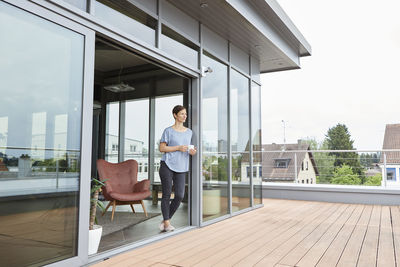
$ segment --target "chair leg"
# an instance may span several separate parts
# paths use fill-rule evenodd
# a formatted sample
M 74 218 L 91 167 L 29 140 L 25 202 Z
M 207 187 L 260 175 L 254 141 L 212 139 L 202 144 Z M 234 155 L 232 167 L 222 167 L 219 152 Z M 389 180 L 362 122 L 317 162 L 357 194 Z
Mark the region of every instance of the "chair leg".
M 116 200 L 114 200 L 113 203 L 113 207 L 112 212 L 111 221 L 113 221 L 115 209 L 116 209 Z
M 103 212 L 102 215 L 103 217 L 104 215 L 107 211 L 110 206 L 111 206 L 112 202 L 113 201 L 109 201 L 108 205 L 107 206 Z
M 146 217 L 148 217 L 148 215 L 144 204 L 143 200 L 141 200 L 141 204 L 144 211 Z
M 132 208 L 133 213 L 136 213 L 134 208 L 132 203 L 131 205 L 130 203 L 131 210 Z

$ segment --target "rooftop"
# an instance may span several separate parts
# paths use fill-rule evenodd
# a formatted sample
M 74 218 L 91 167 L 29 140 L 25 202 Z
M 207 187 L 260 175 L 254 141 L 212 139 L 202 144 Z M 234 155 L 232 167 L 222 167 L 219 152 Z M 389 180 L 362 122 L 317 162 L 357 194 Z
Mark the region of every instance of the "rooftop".
M 400 149 L 400 124 L 387 124 L 385 130 L 383 145 L 382 149 Z M 400 164 L 400 152 L 385 152 L 386 154 L 386 162 L 390 164 Z M 381 159 L 381 163 L 383 163 L 383 155 L 382 153 Z
M 366 205 L 288 200 L 263 199 L 264 207 L 208 226 L 183 233 L 178 235 L 114 257 L 95 265 L 97 267 L 116 266 L 248 266 L 393 266 L 400 261 L 400 211 L 399 206 Z

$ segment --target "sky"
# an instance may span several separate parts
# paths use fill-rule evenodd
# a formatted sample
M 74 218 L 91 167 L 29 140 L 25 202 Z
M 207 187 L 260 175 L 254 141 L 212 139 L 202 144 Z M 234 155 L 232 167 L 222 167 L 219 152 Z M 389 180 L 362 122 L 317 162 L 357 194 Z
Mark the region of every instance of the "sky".
M 398 13 L 400 9 L 400 0 L 383 0 L 378 2 L 370 0 L 330 1 L 305 0 L 301 1 L 287 0 L 277 0 L 312 47 L 312 57 L 301 57 L 301 69 L 271 73 L 261 75 L 262 89 L 262 115 L 263 143 L 283 143 L 285 126 L 286 143 L 296 143 L 298 139 L 313 138 L 320 142 L 324 139 L 328 129 L 340 123 L 347 125 L 355 146 L 358 150 L 382 150 L 385 124 L 400 123 L 400 17 Z

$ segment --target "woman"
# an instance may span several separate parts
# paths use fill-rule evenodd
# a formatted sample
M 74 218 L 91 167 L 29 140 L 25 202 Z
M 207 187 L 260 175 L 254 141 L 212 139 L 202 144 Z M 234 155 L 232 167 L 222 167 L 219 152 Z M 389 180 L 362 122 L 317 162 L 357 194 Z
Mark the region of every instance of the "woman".
M 170 224 L 170 220 L 175 212 L 178 208 L 184 196 L 185 188 L 185 176 L 189 169 L 189 155 L 195 155 L 197 151 L 195 147 L 191 145 L 192 131 L 189 129 L 183 126 L 183 124 L 186 120 L 187 116 L 186 108 L 180 105 L 176 105 L 172 111 L 175 122 L 173 125 L 165 129 L 162 135 L 160 142 L 159 150 L 164 153 L 161 160 L 159 172 L 162 186 L 162 196 L 161 207 L 163 216 L 163 220 L 159 227 L 161 231 L 173 231 L 175 228 Z M 174 199 L 170 201 L 172 186 L 174 184 Z

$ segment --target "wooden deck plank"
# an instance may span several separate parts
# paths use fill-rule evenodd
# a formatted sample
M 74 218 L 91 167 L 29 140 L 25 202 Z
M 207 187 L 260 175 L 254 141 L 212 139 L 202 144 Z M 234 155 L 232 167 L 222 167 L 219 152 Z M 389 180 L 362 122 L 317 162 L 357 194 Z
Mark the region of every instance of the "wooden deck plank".
M 392 206 L 390 207 L 391 213 L 391 218 L 393 234 L 394 251 L 395 257 L 396 266 L 400 266 L 400 207 L 398 206 Z
M 142 265 L 148 264 L 154 264 L 155 262 L 145 259 L 138 257 L 134 257 L 128 252 L 109 259 L 103 261 L 94 265 L 97 267 L 102 267 L 121 266 L 128 266 L 138 264 L 142 261 Z M 135 266 L 139 266 L 141 265 L 137 265 Z
M 257 219 L 253 219 L 253 226 L 249 225 L 241 225 L 247 228 L 252 228 L 251 231 L 241 231 L 244 233 L 240 233 L 240 231 L 229 231 L 231 234 L 223 239 L 215 239 L 211 242 L 203 243 L 202 246 L 197 246 L 195 250 L 190 251 L 190 250 L 186 253 L 182 253 L 178 256 L 168 258 L 168 263 L 176 264 L 182 266 L 192 265 L 201 260 L 207 259 L 212 255 L 218 254 L 218 252 L 222 251 L 226 248 L 230 248 L 232 244 L 241 243 L 243 240 L 252 236 L 260 236 L 261 225 L 266 225 L 263 230 L 261 234 L 266 234 L 268 233 L 277 227 L 279 227 L 279 223 L 282 222 L 282 218 L 289 217 L 299 209 L 299 206 L 294 209 L 289 209 L 285 211 L 281 212 L 277 211 L 275 214 L 271 214 L 272 218 L 268 218 L 267 220 L 259 218 Z
M 356 207 L 354 204 L 349 209 L 344 212 L 341 217 L 330 226 L 324 234 L 315 244 L 301 259 L 296 265 L 299 266 L 315 266 L 324 254 L 325 252 L 342 229 L 347 221 L 349 220 L 354 211 Z M 328 265 L 331 266 L 333 265 Z
M 275 231 L 269 235 L 265 236 L 260 236 L 256 239 L 237 250 L 232 253 L 227 257 L 226 257 L 216 264 L 214 266 L 231 266 L 237 263 L 241 260 L 267 243 L 271 240 L 285 232 L 287 230 L 297 225 L 300 219 L 301 221 L 306 216 L 313 216 L 314 213 L 320 213 L 319 208 L 320 210 L 320 205 L 315 204 L 309 207 L 308 210 L 299 209 L 297 213 L 295 213 L 289 218 L 282 222 L 278 230 Z
M 157 263 L 149 266 L 154 267 L 166 267 L 173 266 L 173 265 L 162 263 L 159 262 Z M 137 264 L 136 266 L 138 266 Z
M 197 237 L 199 233 L 203 233 L 205 232 L 210 233 L 214 233 L 219 231 L 226 223 L 226 221 L 222 221 L 217 223 L 216 223 L 206 227 L 196 229 L 196 231 L 191 231 L 178 235 L 173 238 L 167 238 L 159 241 L 159 242 L 147 245 L 143 247 L 139 248 L 135 250 L 135 254 L 138 255 L 149 253 L 151 254 L 152 251 L 157 251 L 161 252 L 160 249 L 173 244 L 177 242 L 184 242 L 188 241 L 193 240 Z
M 391 220 L 390 209 L 387 205 L 382 207 L 381 216 L 380 226 L 379 239 L 378 249 L 377 262 L 377 266 L 386 267 L 395 267 L 395 257 L 393 243 L 393 234 Z
M 258 250 L 254 251 L 250 254 L 238 262 L 235 266 L 247 266 L 256 264 L 265 257 L 274 251 L 286 242 L 292 238 L 300 233 L 306 232 L 310 232 L 312 228 L 313 228 L 328 217 L 334 213 L 340 208 L 340 204 L 333 204 L 330 208 L 321 210 L 317 213 L 312 216 L 308 216 L 303 220 L 301 220 L 295 225 L 289 229 L 282 233 L 276 238 L 262 245 Z
M 316 205 L 308 211 L 303 211 L 303 215 L 298 215 L 294 214 L 294 215 L 291 219 L 287 219 L 287 223 L 282 225 L 279 229 L 270 235 L 266 236 L 261 236 L 253 242 L 242 248 L 234 253 L 228 257 L 219 262 L 216 266 L 231 266 L 239 262 L 258 250 L 262 250 L 262 247 L 272 240 L 288 230 L 294 227 L 306 216 L 313 216 L 315 213 L 317 217 L 320 213 L 321 215 L 320 205 Z
M 363 267 L 363 266 L 368 267 L 376 265 L 377 253 L 379 236 L 379 232 L 381 212 L 381 206 L 374 206 L 372 212 L 370 220 L 365 237 L 361 250 L 357 265 Z
M 201 234 L 207 232 L 207 234 L 211 239 L 224 234 L 228 229 L 233 226 L 237 226 L 244 222 L 249 223 L 253 221 L 251 217 L 246 217 L 246 213 L 241 215 L 237 216 L 235 222 L 230 224 L 225 220 L 211 225 L 206 227 L 200 228 L 178 236 L 173 239 L 167 239 L 160 242 L 156 245 L 148 246 L 137 250 L 136 255 L 142 255 L 143 257 L 147 257 L 147 255 L 152 255 L 155 250 L 158 254 L 162 254 L 167 252 L 171 253 L 172 248 L 177 250 L 181 249 L 187 245 L 190 247 L 196 246 L 198 242 L 209 242 L 206 240 L 197 238 L 204 235 Z M 280 208 L 290 207 L 290 205 L 286 205 L 284 201 L 279 201 L 278 205 L 271 205 L 266 207 L 269 214 L 274 214 L 279 212 Z M 253 214 L 253 218 L 267 218 L 266 213 L 255 210 Z M 235 228 L 230 230 L 236 230 Z M 180 246 L 176 245 L 180 243 Z
M 206 243 L 219 236 L 225 236 L 229 233 L 229 229 L 226 229 L 226 226 L 233 227 L 237 227 L 242 223 L 251 223 L 251 217 L 245 216 L 248 214 L 243 214 L 236 217 L 235 223 L 231 224 L 226 224 L 227 220 L 202 228 L 197 229 L 156 243 L 146 247 L 138 249 L 132 252 L 122 254 L 119 258 L 127 261 L 131 258 L 145 259 L 150 258 L 156 260 L 161 261 L 169 256 L 183 254 L 185 249 L 189 251 L 202 243 Z M 279 201 L 278 205 L 272 206 L 265 208 L 271 213 L 277 213 L 283 209 L 285 209 L 285 201 Z M 268 218 L 265 213 L 255 212 L 253 217 Z M 287 206 L 287 208 L 295 209 L 292 204 Z M 207 235 L 203 235 L 206 230 Z
M 321 258 L 317 265 L 317 266 L 321 267 L 330 266 L 336 266 L 345 247 L 358 222 L 360 219 L 362 214 L 365 207 L 362 205 L 358 205 L 350 218 L 345 224 L 334 240 Z
M 261 238 L 264 240 L 267 238 L 275 235 L 283 229 L 296 223 L 296 220 L 293 220 L 293 218 L 300 218 L 305 217 L 308 212 L 309 208 L 300 206 L 295 210 L 291 212 L 289 220 L 282 220 L 273 225 L 269 225 L 263 226 L 264 225 L 261 221 L 257 226 L 257 231 L 252 235 L 244 236 L 243 238 L 239 237 L 238 239 L 228 243 L 222 243 L 218 244 L 218 246 L 208 249 L 208 256 L 206 257 L 200 258 L 198 263 L 193 266 L 214 266 L 225 259 L 230 259 L 233 253 L 235 254 L 247 246 L 255 242 Z M 229 266 L 223 261 L 220 266 Z M 184 261 L 183 263 L 179 262 L 179 265 L 185 266 Z
M 345 213 L 345 214 L 349 212 L 350 205 L 344 204 L 338 204 L 340 209 L 330 214 L 326 219 L 320 218 L 313 223 L 306 226 L 303 230 L 299 232 L 284 243 L 256 264 L 256 266 L 271 266 L 281 261 L 286 255 L 291 254 L 287 261 L 293 261 L 293 257 L 295 260 L 293 264 L 284 262 L 282 260 L 282 264 L 286 264 L 293 265 L 305 254 L 326 231 L 332 223 L 333 223 L 337 220 Z
M 356 266 L 358 260 L 362 245 L 367 229 L 372 212 L 373 206 L 367 205 L 364 209 L 359 220 L 356 225 L 354 230 L 345 246 L 345 247 L 341 255 L 337 264 L 338 267 L 352 266 Z
M 269 205 L 251 212 L 239 215 L 212 225 L 190 231 L 111 258 L 95 265 L 100 267 L 153 266 L 163 267 L 172 266 L 252 266 L 275 266 L 279 267 L 298 266 L 335 266 L 337 261 L 337 266 L 373 266 L 377 263 L 381 266 L 393 266 L 398 263 L 400 243 L 400 210 L 398 206 L 386 207 L 377 206 L 283 200 L 269 200 Z M 286 261 L 292 255 L 297 255 L 296 251 L 302 256 L 298 262 Z
M 268 217 L 264 216 L 252 217 L 247 214 L 239 215 L 245 217 L 241 219 L 241 223 L 227 224 L 219 231 L 212 234 L 208 234 L 205 237 L 199 234 L 192 240 L 184 240 L 184 242 L 174 243 L 158 250 L 159 253 L 152 257 L 160 261 L 165 261 L 169 258 L 175 262 L 187 257 L 196 256 L 202 249 L 211 247 L 232 237 L 232 233 L 239 233 L 244 236 L 252 234 L 258 228 L 256 228 L 259 224 L 259 220 L 264 221 L 268 224 L 272 224 L 274 222 L 278 222 L 280 219 L 279 208 L 273 212 L 277 215 L 272 215 Z M 281 205 L 281 211 L 287 209 L 294 209 L 293 205 Z M 244 224 L 248 227 L 243 228 Z

